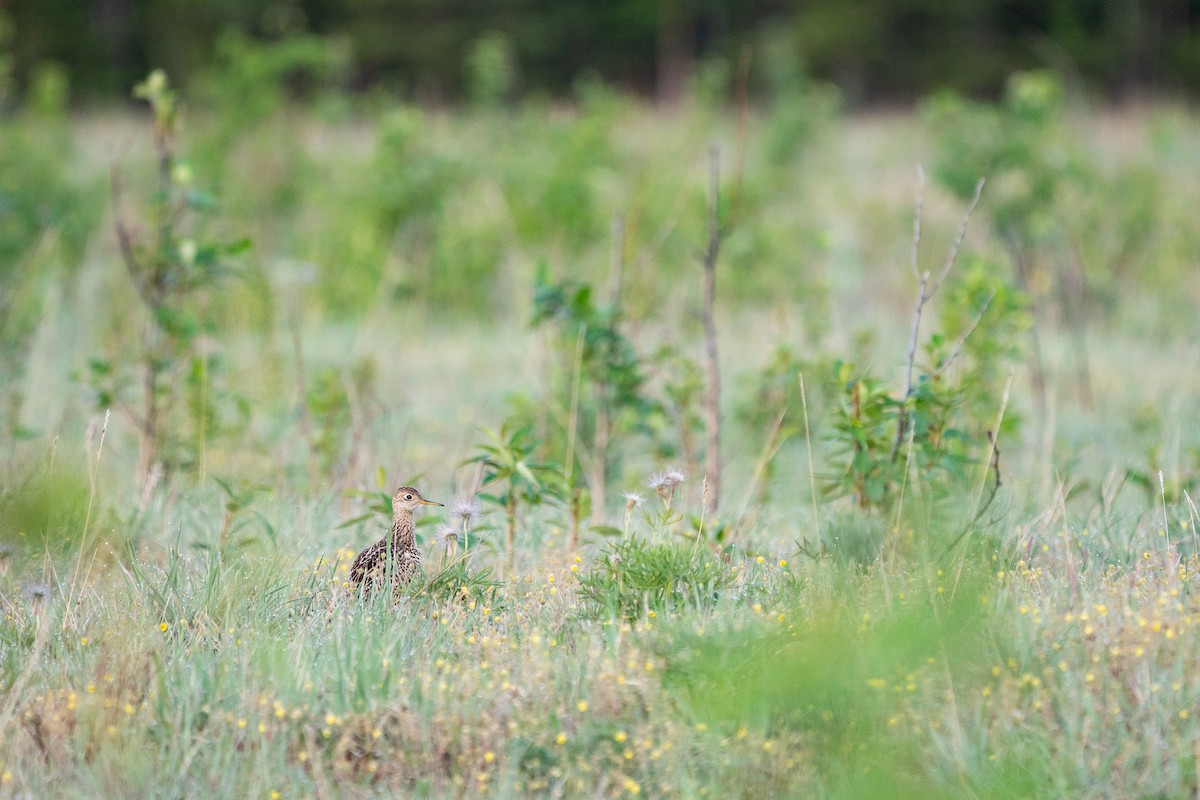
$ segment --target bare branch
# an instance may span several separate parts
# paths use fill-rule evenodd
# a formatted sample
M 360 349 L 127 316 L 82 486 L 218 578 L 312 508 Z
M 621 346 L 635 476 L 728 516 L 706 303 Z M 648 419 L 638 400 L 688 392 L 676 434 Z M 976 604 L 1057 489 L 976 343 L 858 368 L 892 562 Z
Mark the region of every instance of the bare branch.
M 913 383 L 913 375 L 916 352 L 919 340 L 919 330 L 925 305 L 932 296 L 928 284 L 930 275 L 928 271 L 919 275 L 919 290 L 911 324 L 909 345 L 905 369 L 905 381 L 902 399 L 905 403 L 912 396 Z M 901 409 L 897 429 L 897 434 L 894 441 L 890 457 L 893 464 L 898 457 L 899 450 L 907 433 L 908 417 L 907 409 Z
M 937 292 L 948 275 L 954 264 L 961 244 L 964 239 L 969 221 L 980 199 L 985 182 L 985 178 L 980 178 L 977 182 L 972 200 L 963 216 L 955 239 L 949 252 L 941 274 L 930 295 L 931 296 Z
M 918 264 L 919 247 L 921 236 L 921 228 L 923 205 L 923 198 L 925 187 L 925 178 L 922 165 L 917 164 L 917 175 L 918 185 L 915 200 L 913 231 L 913 239 L 911 255 L 911 266 L 913 275 L 920 283 L 921 279 Z
M 925 306 L 940 289 L 954 264 L 971 216 L 979 201 L 984 183 L 982 178 L 977 182 L 973 198 L 962 218 L 958 232 L 949 252 L 947 260 L 936 283 L 930 285 L 930 272 L 920 273 L 917 264 L 924 182 L 924 171 L 918 167 L 919 188 L 916 199 L 912 261 L 913 272 L 919 283 L 918 295 L 913 314 L 905 373 L 905 382 L 902 400 L 905 404 L 912 395 L 913 385 L 912 379 L 921 323 Z M 891 452 L 891 461 L 895 462 L 908 428 L 908 409 L 903 407 L 900 412 L 896 435 Z

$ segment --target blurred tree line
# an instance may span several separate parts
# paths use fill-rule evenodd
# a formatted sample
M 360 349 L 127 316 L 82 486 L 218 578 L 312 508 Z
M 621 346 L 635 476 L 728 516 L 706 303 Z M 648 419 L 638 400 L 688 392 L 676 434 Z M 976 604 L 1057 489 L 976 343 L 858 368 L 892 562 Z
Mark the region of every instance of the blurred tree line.
M 467 91 L 471 59 L 481 41 L 503 42 L 499 63 L 512 67 L 512 92 L 562 92 L 585 74 L 669 102 L 679 97 L 706 57 L 734 65 L 753 63 L 764 35 L 791 40 L 811 74 L 837 82 L 852 103 L 907 100 L 945 87 L 984 97 L 1000 94 L 1006 77 L 1015 70 L 1049 66 L 1074 77 L 1084 86 L 1113 96 L 1141 91 L 1183 93 L 1200 91 L 1200 0 L 714 0 L 234 0 L 7 0 L 0 4 L 3 67 L 19 92 L 27 87 L 41 65 L 54 62 L 66 70 L 75 100 L 126 97 L 128 87 L 153 67 L 163 67 L 185 85 L 213 63 L 222 35 L 232 29 L 248 37 L 275 40 L 310 34 L 335 42 L 347 56 L 346 88 L 386 87 L 422 100 L 455 100 Z

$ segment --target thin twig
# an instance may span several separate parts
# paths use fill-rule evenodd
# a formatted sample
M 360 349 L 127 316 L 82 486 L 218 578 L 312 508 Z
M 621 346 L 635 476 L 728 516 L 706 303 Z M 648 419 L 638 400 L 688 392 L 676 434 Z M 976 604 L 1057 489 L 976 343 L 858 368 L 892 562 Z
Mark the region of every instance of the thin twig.
M 936 378 L 943 372 L 956 360 L 967 340 L 977 328 L 995 296 L 995 290 L 985 300 L 972 322 L 964 333 L 959 337 L 951 351 L 942 364 L 933 371 L 930 378 Z
M 965 524 L 963 528 L 947 545 L 942 551 L 941 558 L 945 558 L 972 530 L 976 523 L 981 519 L 993 502 L 1002 484 L 1000 466 L 1000 453 L 997 442 L 997 437 L 1005 416 L 1014 375 L 1010 373 L 1003 395 L 993 431 L 987 432 L 990 449 L 987 462 L 988 468 L 994 475 L 994 484 L 986 500 L 980 505 L 970 521 Z M 981 475 L 980 484 L 976 496 L 981 497 L 987 478 L 987 470 Z M 955 579 L 955 590 L 961 576 L 964 562 L 960 561 Z
M 932 290 L 931 295 L 938 291 L 955 263 L 958 251 L 964 239 L 970 219 L 981 197 L 982 190 L 986 180 L 981 177 L 976 184 L 972 200 L 963 216 L 955 239 L 949 252 L 941 274 L 937 283 Z
M 582 362 L 585 339 L 586 325 L 580 325 L 573 363 L 573 374 L 571 396 L 567 424 L 567 443 L 566 456 L 564 464 L 564 480 L 568 487 L 572 486 L 578 418 L 578 411 L 582 374 Z
M 917 168 L 917 177 L 918 185 L 914 203 L 913 240 L 911 252 L 911 267 L 914 278 L 920 282 L 921 278 L 919 270 L 919 246 L 921 238 L 921 228 L 925 182 L 923 167 L 918 163 Z

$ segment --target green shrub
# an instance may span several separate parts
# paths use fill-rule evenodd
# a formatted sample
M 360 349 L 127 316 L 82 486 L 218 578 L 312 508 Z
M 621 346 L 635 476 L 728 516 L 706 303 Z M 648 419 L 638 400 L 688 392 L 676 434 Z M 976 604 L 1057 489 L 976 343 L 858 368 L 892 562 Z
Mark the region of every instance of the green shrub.
M 595 566 L 580 575 L 579 595 L 589 618 L 616 619 L 632 622 L 645 618 L 647 614 L 667 614 L 691 608 L 706 608 L 714 604 L 733 579 L 730 568 L 709 550 L 691 543 L 648 543 L 636 538 L 627 538 L 606 548 L 596 561 Z

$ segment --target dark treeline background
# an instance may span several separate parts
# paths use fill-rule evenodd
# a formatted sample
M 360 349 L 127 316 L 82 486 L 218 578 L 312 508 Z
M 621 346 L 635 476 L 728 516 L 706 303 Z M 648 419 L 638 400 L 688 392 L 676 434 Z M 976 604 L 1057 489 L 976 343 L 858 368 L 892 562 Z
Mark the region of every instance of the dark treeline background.
M 807 73 L 837 83 L 852 104 L 904 101 L 944 87 L 983 97 L 995 96 L 1012 70 L 1052 66 L 1092 91 L 1114 98 L 1136 94 L 1194 94 L 1200 91 L 1200 0 L 745 0 L 10 0 L 0 5 L 9 72 L 19 91 L 44 64 L 64 67 L 76 102 L 126 96 L 130 84 L 159 65 L 184 84 L 202 74 L 219 56 L 221 39 L 233 31 L 254 39 L 277 40 L 306 35 L 328 39 L 345 56 L 342 77 L 349 89 L 382 87 L 428 101 L 455 101 L 466 92 L 465 65 L 483 37 L 500 42 L 515 68 L 514 91 L 564 93 L 583 74 L 668 102 L 678 98 L 708 58 L 733 70 L 752 63 L 767 40 L 793 47 Z

